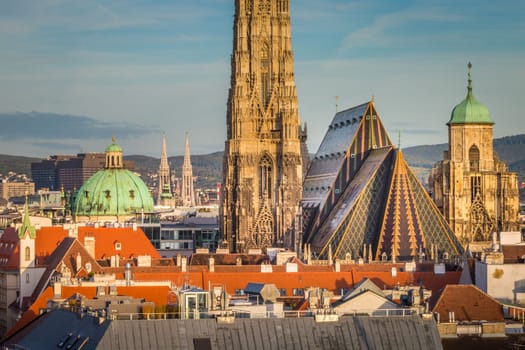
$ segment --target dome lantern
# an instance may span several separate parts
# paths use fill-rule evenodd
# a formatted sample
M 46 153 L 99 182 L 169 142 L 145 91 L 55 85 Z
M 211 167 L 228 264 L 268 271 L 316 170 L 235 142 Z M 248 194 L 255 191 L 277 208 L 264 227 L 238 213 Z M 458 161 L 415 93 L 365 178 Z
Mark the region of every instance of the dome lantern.
M 105 150 L 106 155 L 105 168 L 108 169 L 123 169 L 122 148 L 117 144 L 116 143 L 116 139 L 113 135 L 112 140 L 112 144 L 108 146 Z

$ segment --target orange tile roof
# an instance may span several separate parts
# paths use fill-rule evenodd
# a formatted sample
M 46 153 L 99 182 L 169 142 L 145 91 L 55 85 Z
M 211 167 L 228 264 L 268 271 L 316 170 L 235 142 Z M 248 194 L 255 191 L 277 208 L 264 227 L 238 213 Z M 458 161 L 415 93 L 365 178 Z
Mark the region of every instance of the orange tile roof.
M 441 322 L 449 322 L 449 312 L 454 312 L 454 317 L 456 321 L 479 321 L 483 320 L 491 322 L 504 322 L 503 306 L 500 303 L 473 285 L 448 285 L 440 292 L 430 298 L 430 305 L 433 311 L 439 313 Z
M 98 228 L 88 227 L 78 227 L 78 239 L 83 245 L 85 237 L 91 236 L 95 238 L 95 251 L 96 259 L 106 259 L 117 254 L 124 258 L 136 257 L 140 255 L 148 255 L 154 258 L 162 258 L 157 251 L 140 228 L 133 230 L 133 228 L 108 228 L 102 227 Z M 120 250 L 117 250 L 115 243 L 120 243 Z
M 49 299 L 53 298 L 54 294 L 52 287 L 48 287 L 35 301 L 28 310 L 24 313 L 22 317 L 6 334 L 3 339 L 5 339 L 11 336 L 24 327 L 30 323 L 40 315 L 40 309 L 47 308 L 47 303 Z
M 90 227 L 80 226 L 78 229 L 78 239 L 81 244 L 84 244 L 84 238 L 90 236 L 95 238 L 95 259 L 106 259 L 117 254 L 124 258 L 136 257 L 140 255 L 149 255 L 153 258 L 160 258 L 159 254 L 141 229 L 133 230 L 133 228 L 122 228 Z M 50 256 L 64 238 L 69 235 L 69 232 L 61 227 L 43 227 L 37 231 L 37 236 L 35 244 L 37 259 L 43 262 L 46 257 Z M 115 243 L 120 243 L 121 250 L 117 250 Z

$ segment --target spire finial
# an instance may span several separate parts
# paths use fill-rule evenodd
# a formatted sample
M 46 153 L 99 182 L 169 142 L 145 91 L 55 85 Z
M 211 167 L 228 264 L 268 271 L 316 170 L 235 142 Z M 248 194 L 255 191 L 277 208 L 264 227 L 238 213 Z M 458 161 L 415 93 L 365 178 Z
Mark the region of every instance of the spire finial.
M 469 61 L 467 66 L 468 68 L 468 96 L 471 96 L 472 94 L 472 78 L 471 73 L 472 63 L 470 62 Z
M 336 113 L 338 113 L 338 106 L 339 96 L 335 96 L 335 105 Z
M 374 94 L 372 94 L 371 101 L 373 104 L 375 99 L 375 98 Z
M 115 143 L 116 142 L 116 138 L 113 134 L 112 136 L 112 142 Z
M 398 149 L 401 149 L 401 129 L 399 129 L 398 132 Z

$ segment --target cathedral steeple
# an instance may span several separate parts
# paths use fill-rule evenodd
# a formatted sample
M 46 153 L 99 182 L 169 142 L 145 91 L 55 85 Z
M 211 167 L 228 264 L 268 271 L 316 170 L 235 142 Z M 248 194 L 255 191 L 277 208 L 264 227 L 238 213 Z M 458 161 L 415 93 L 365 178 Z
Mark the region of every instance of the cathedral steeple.
M 185 151 L 183 164 L 182 171 L 182 200 L 184 206 L 195 206 L 195 198 L 193 184 L 193 177 L 191 161 L 190 156 L 189 137 L 188 132 L 186 132 L 185 139 Z
M 293 246 L 292 238 L 293 224 L 301 197 L 302 163 L 301 144 L 306 138 L 301 129 L 294 76 L 291 37 L 290 5 L 288 0 L 237 0 L 235 12 L 233 50 L 231 61 L 231 84 L 227 106 L 227 139 L 225 149 L 223 172 L 223 189 L 221 215 L 222 233 L 232 252 L 241 252 L 251 248 L 265 248 L 278 245 Z
M 164 205 L 170 205 L 173 197 L 171 189 L 170 172 L 169 164 L 168 163 L 167 152 L 165 135 L 163 132 L 162 137 L 162 143 L 161 156 L 158 176 L 159 182 L 157 204 Z

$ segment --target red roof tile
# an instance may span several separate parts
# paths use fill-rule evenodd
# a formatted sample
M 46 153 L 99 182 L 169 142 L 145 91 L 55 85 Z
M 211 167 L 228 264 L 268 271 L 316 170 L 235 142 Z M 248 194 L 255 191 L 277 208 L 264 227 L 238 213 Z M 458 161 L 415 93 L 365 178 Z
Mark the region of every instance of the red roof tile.
M 473 285 L 448 285 L 440 292 L 430 298 L 430 305 L 433 311 L 439 313 L 441 322 L 449 322 L 449 312 L 454 312 L 454 317 L 456 321 L 475 321 L 504 322 L 503 306 L 500 303 Z

